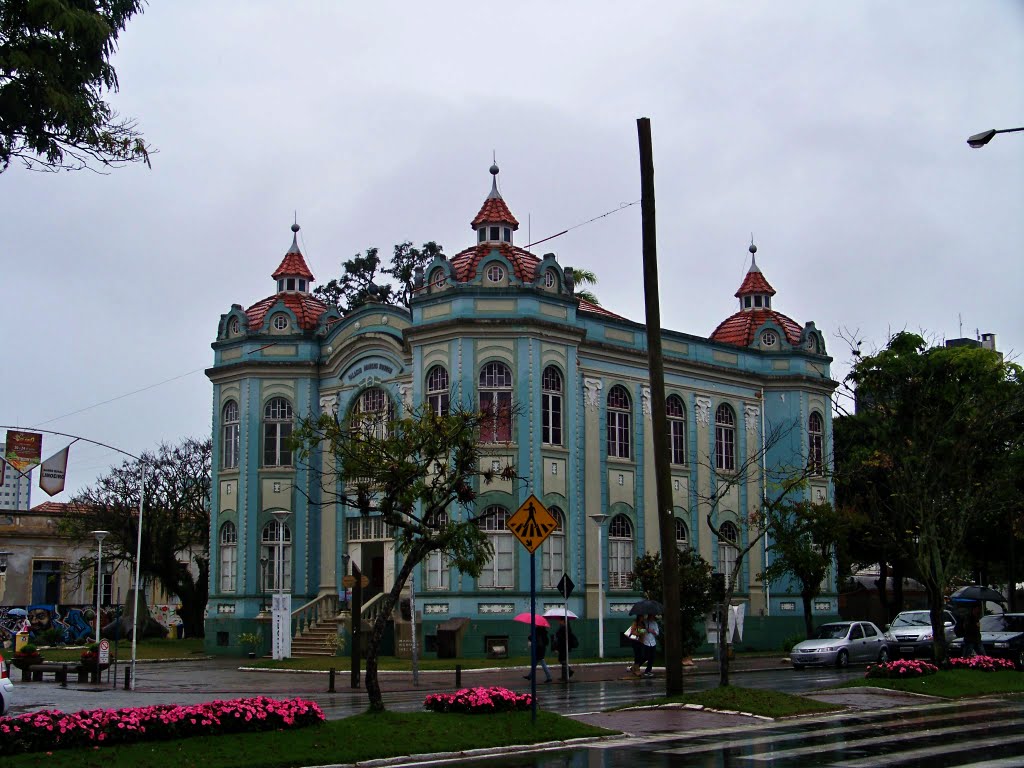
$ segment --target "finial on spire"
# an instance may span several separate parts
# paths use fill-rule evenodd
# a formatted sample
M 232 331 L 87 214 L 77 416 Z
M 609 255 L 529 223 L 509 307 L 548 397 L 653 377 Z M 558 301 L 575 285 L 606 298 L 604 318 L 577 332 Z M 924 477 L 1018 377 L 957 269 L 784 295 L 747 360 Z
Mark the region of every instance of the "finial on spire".
M 501 196 L 497 189 L 497 184 L 496 180 L 499 172 L 499 168 L 496 163 L 496 158 L 494 158 L 488 172 L 492 175 L 492 189 L 488 197 L 491 198 L 501 198 Z
M 297 223 L 297 210 L 294 213 L 294 219 L 292 227 L 291 225 L 291 230 L 293 233 L 297 233 L 301 227 Z
M 754 243 L 753 235 L 751 232 L 751 243 L 748 250 L 751 255 L 751 266 L 749 271 L 760 271 L 756 264 L 756 257 L 757 247 Z
M 301 227 L 297 223 L 297 213 L 296 211 L 294 222 L 290 228 L 293 233 L 293 241 L 289 249 L 288 253 L 301 253 L 297 242 L 297 234 Z

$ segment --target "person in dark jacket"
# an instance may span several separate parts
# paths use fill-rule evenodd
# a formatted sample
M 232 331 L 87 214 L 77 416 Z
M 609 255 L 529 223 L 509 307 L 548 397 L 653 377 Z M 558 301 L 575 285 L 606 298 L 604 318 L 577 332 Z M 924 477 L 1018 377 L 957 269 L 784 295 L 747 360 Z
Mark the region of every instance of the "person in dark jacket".
M 578 644 L 578 640 L 569 627 L 566 620 L 559 619 L 559 627 L 553 639 L 555 648 L 561 668 L 561 682 L 568 683 L 570 677 L 574 675 L 574 670 L 568 666 L 568 651 L 576 648 Z
M 966 619 L 963 640 L 963 651 L 965 656 L 986 655 L 981 640 L 980 620 L 981 610 L 980 605 L 974 605 Z
M 546 676 L 545 683 L 552 683 L 552 677 L 550 670 L 544 658 L 549 644 L 549 637 L 547 628 L 539 626 L 535 628 L 536 644 L 535 654 L 529 674 L 524 675 L 524 679 L 531 680 L 536 672 L 536 665 L 540 664 Z

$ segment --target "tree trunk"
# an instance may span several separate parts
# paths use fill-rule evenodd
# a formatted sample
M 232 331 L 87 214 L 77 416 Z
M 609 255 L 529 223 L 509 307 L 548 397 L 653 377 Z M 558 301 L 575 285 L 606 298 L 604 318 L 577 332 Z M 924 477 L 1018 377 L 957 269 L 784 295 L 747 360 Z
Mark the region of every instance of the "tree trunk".
M 883 623 L 888 625 L 890 618 L 890 608 L 888 600 L 888 583 L 889 567 L 887 562 L 879 562 L 879 577 L 875 583 L 883 615 Z
M 414 549 L 405 559 L 392 587 L 383 599 L 381 609 L 376 619 L 367 644 L 366 661 L 366 687 L 369 700 L 369 712 L 381 712 L 385 710 L 378 679 L 378 653 L 384 630 L 408 578 L 416 564 L 422 559 L 423 554 L 416 558 L 418 551 Z M 359 616 L 353 616 L 353 622 L 361 620 Z
M 812 638 L 814 630 L 812 612 L 812 602 L 813 596 L 811 592 L 807 591 L 803 591 L 801 595 L 804 613 L 805 629 L 807 639 Z

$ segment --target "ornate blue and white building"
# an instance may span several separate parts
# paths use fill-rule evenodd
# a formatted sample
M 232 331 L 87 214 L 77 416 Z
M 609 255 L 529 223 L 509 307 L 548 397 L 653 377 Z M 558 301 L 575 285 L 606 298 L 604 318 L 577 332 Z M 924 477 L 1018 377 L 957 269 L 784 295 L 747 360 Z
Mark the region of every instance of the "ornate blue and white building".
M 530 606 L 530 558 L 504 524 L 532 491 L 561 523 L 536 554 L 539 608 L 562 603 L 554 587 L 565 572 L 577 586 L 568 605 L 578 616 L 582 653 L 594 653 L 602 590 L 607 652 L 616 654 L 629 607 L 637 598 L 629 576 L 635 556 L 659 550 L 646 327 L 576 296 L 573 275 L 550 254 L 536 255 L 514 245 L 518 223 L 498 191 L 496 166 L 491 191 L 471 224 L 476 242 L 450 259 L 438 258 L 417 278 L 410 308 L 369 302 L 343 315 L 311 295 L 312 276 L 295 239 L 273 275 L 274 293 L 246 308 L 236 304 L 220 319 L 213 348 L 214 465 L 207 644 L 213 652 L 237 650 L 237 633 L 256 627 L 271 590 L 290 592 L 297 622 L 305 627 L 304 605 L 334 606 L 346 597 L 342 579 L 354 562 L 370 580 L 368 596 L 391 587 L 399 556 L 382 522 L 322 498 L 316 472 L 297 463 L 286 441 L 299 417 L 329 412 L 402 410 L 455 398 L 468 407 L 495 410 L 494 426 L 484 437 L 494 462 L 514 464 L 528 485 L 499 481 L 482 489 L 476 504 L 496 511 L 485 523 L 496 554 L 478 580 L 459 573 L 435 555 L 415 573 L 416 601 L 428 653 L 440 622 L 468 618 L 459 649 L 465 656 L 484 655 L 498 637 L 520 642 L 525 630 L 510 619 Z M 753 246 L 750 270 L 735 295 L 740 306 L 708 336 L 665 330 L 662 334 L 676 538 L 727 574 L 736 568 L 732 549 L 718 543 L 705 522 L 706 500 L 725 478 L 759 452 L 767 429 L 789 423 L 787 438 L 770 447 L 758 469 L 727 491 L 713 512 L 724 533 L 746 541 L 748 515 L 760 506 L 766 470 L 773 466 L 824 466 L 830 445 L 832 379 L 823 336 L 810 322 L 800 325 L 773 308 L 775 292 L 756 264 Z M 787 584 L 763 584 L 757 577 L 771 553 L 759 544 L 740 566 L 738 598 L 747 604 L 744 645 L 776 648 L 781 637 L 803 626 L 799 594 Z M 833 617 L 837 610 L 834 573 L 814 610 Z M 824 471 L 801 493 L 831 501 L 832 485 Z M 608 514 L 600 535 L 591 514 Z

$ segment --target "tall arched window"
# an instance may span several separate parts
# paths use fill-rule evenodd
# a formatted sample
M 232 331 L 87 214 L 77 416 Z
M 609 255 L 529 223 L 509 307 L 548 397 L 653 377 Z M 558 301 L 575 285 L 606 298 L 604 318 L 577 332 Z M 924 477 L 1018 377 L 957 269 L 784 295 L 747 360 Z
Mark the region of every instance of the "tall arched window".
M 542 376 L 542 443 L 549 445 L 562 445 L 562 395 L 563 389 L 561 372 L 554 366 L 547 366 L 544 370 Z
M 261 561 L 265 558 L 267 563 L 263 576 L 263 592 L 269 592 L 279 591 L 287 593 L 291 591 L 291 533 L 286 524 L 273 520 L 264 526 L 261 537 Z
M 556 527 L 545 540 L 541 546 L 542 562 L 542 589 L 554 589 L 565 572 L 565 562 L 564 558 L 565 546 L 565 538 L 564 515 L 558 507 L 552 506 L 547 509 L 557 523 Z
M 275 397 L 270 400 L 265 407 L 264 416 L 264 466 L 292 466 L 292 454 L 287 442 L 292 432 L 292 406 L 285 398 Z
M 481 370 L 479 378 L 479 393 L 480 411 L 488 416 L 481 430 L 481 443 L 495 443 L 510 442 L 512 438 L 512 391 L 513 381 L 510 368 L 502 362 L 492 362 L 486 364 Z
M 668 429 L 670 441 L 670 463 L 678 465 L 686 464 L 686 412 L 681 398 L 676 395 L 670 395 L 666 400 L 666 410 L 668 421 Z
M 436 550 L 429 553 L 424 562 L 425 582 L 427 590 L 438 590 L 445 591 L 450 589 L 449 565 L 442 552 Z M 442 511 L 437 515 L 436 519 L 427 520 L 427 524 L 439 530 L 444 529 L 449 523 L 449 518 L 446 512 Z
M 631 398 L 624 387 L 616 385 L 609 392 L 607 399 L 607 452 L 609 457 L 626 458 L 631 458 Z
M 237 569 L 237 532 L 235 524 L 229 521 L 221 526 L 219 539 L 220 557 L 220 583 L 222 592 L 232 592 L 236 591 Z
M 678 518 L 675 518 L 675 537 L 677 549 L 681 552 L 689 548 L 690 545 L 689 538 L 688 528 L 684 521 Z
M 814 475 L 822 475 L 824 470 L 823 461 L 823 420 L 821 414 L 815 411 L 810 414 L 808 425 L 809 444 L 808 463 L 810 473 Z
M 717 408 L 715 418 L 715 460 L 717 469 L 727 471 L 734 471 L 736 467 L 735 428 L 736 422 L 734 412 L 730 406 L 723 404 Z
M 483 589 L 511 589 L 514 585 L 513 560 L 513 537 L 507 526 L 508 510 L 500 506 L 491 506 L 485 509 L 484 516 L 478 522 L 479 527 L 484 530 L 493 548 L 492 558 L 484 567 L 478 580 L 478 586 Z
M 237 402 L 230 400 L 222 408 L 222 468 L 227 469 L 237 468 L 239 459 L 239 411 Z
M 381 387 L 372 387 L 363 391 L 356 400 L 352 408 L 353 415 L 360 425 L 363 433 L 369 437 L 382 438 L 387 435 L 389 422 L 393 419 L 394 415 L 393 403 Z
M 609 525 L 608 534 L 608 588 L 622 590 L 630 589 L 632 585 L 631 580 L 635 554 L 632 523 L 627 516 L 620 514 L 612 518 Z
M 427 394 L 427 402 L 433 414 L 440 416 L 446 416 L 449 412 L 449 378 L 447 370 L 443 366 L 435 365 L 429 369 L 426 382 Z
M 738 543 L 738 530 L 732 522 L 723 522 L 719 530 L 720 534 L 718 548 L 719 572 L 725 575 L 727 585 L 730 581 L 735 568 L 738 551 L 734 545 Z

